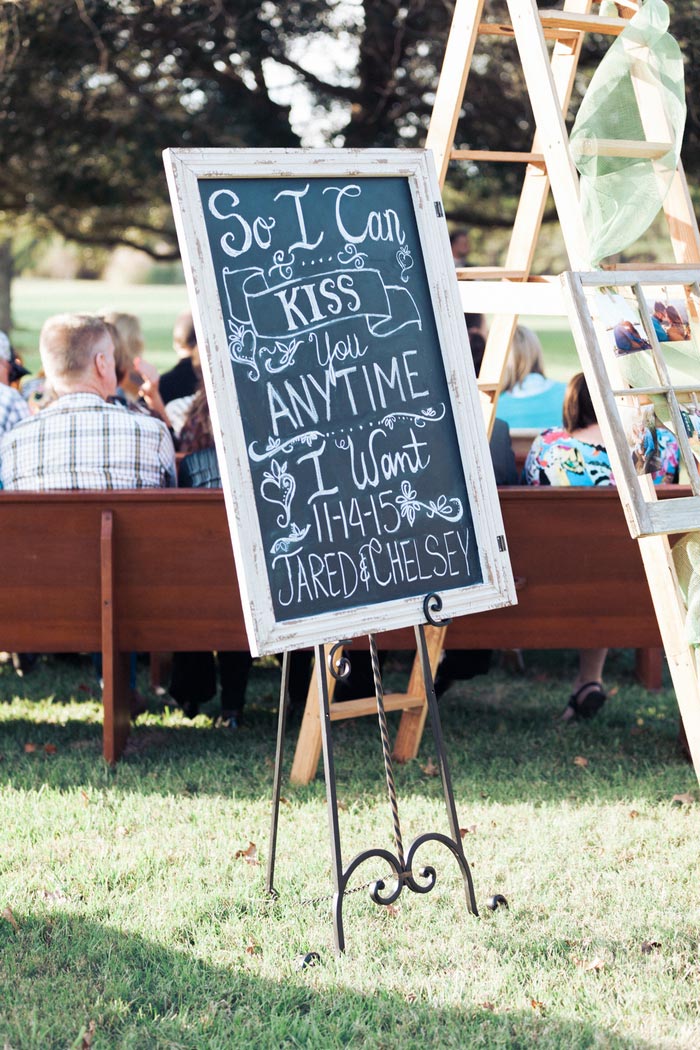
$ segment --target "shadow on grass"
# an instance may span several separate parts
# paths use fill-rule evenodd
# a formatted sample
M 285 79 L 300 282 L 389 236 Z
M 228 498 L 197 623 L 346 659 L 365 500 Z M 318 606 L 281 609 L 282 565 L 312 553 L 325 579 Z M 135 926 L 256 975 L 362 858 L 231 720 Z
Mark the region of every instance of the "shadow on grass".
M 407 988 L 403 995 L 379 990 L 364 995 L 342 987 L 342 969 L 331 988 L 324 970 L 336 966 L 330 955 L 314 967 L 296 971 L 293 950 L 276 965 L 277 980 L 257 973 L 265 962 L 259 954 L 247 955 L 242 945 L 232 945 L 228 965 L 213 965 L 182 949 L 167 947 L 64 912 L 55 912 L 40 916 L 16 914 L 17 932 L 6 922 L 0 924 L 0 1037 L 12 1050 L 31 1050 L 94 1045 L 100 1049 L 132 1047 L 199 1049 L 242 1047 L 383 1047 L 430 1045 L 442 1047 L 536 1046 L 542 1050 L 582 1050 L 593 1046 L 610 1050 L 651 1050 L 651 1044 L 629 1039 L 593 1024 L 548 1015 L 540 1003 L 523 1010 L 501 1010 L 497 1003 L 468 1004 L 462 1009 L 433 1005 Z
M 616 690 L 597 719 L 571 726 L 562 724 L 558 717 L 565 701 L 572 653 L 527 654 L 527 674 L 517 677 L 497 669 L 486 676 L 454 684 L 440 703 L 441 717 L 456 796 L 465 801 L 486 797 L 492 801 L 548 802 L 571 796 L 579 801 L 672 796 L 692 771 L 679 757 L 676 746 L 677 708 L 672 689 L 651 694 L 633 681 L 631 653 L 611 653 L 609 684 Z M 133 728 L 125 758 L 112 770 L 101 759 L 100 707 L 94 700 L 82 703 L 85 668 L 57 663 L 22 681 L 0 672 L 0 699 L 20 696 L 10 708 L 0 703 L 0 782 L 33 791 L 45 783 L 59 789 L 95 786 L 142 794 L 223 795 L 257 798 L 270 794 L 276 734 L 278 673 L 261 667 L 252 677 L 244 723 L 239 731 L 213 730 L 204 715 L 193 724 L 162 710 L 161 700 L 151 697 L 151 712 Z M 338 785 L 344 795 L 370 802 L 384 798 L 384 778 L 376 719 L 370 717 L 332 724 Z M 430 728 L 426 728 L 419 759 L 395 770 L 399 794 L 437 798 L 442 794 L 439 777 L 426 776 L 427 758 L 436 756 Z M 323 796 L 322 776 L 307 787 L 291 789 L 287 779 L 297 735 L 298 723 L 286 736 L 285 793 L 292 791 L 301 799 Z M 400 661 L 388 677 L 389 689 L 405 688 Z M 390 717 L 392 737 L 399 721 L 397 714 Z

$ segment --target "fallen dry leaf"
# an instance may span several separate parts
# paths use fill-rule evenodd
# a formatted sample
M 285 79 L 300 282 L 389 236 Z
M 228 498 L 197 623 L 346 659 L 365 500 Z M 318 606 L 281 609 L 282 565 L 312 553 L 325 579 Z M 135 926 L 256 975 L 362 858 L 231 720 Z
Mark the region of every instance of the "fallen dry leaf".
M 673 795 L 672 803 L 677 803 L 683 805 L 691 805 L 695 803 L 695 799 L 694 795 L 689 792 L 685 792 L 687 793 Z
M 91 1020 L 88 1025 L 82 1037 L 81 1050 L 90 1050 L 94 1039 L 96 1026 L 94 1020 Z
M 48 754 L 55 754 L 58 750 L 57 746 L 53 744 L 46 743 L 43 748 L 44 752 Z
M 415 1003 L 417 999 L 417 995 L 413 992 L 410 992 L 405 995 L 405 1001 L 410 1004 Z
M 485 1001 L 478 1004 L 481 1008 L 493 1012 L 495 1009 L 495 1004 L 490 1001 Z
M 631 810 L 629 813 L 629 818 L 633 819 L 637 818 L 639 816 L 639 812 L 635 810 Z
M 246 945 L 245 949 L 245 953 L 253 956 L 262 954 L 262 950 L 261 946 L 256 943 L 252 937 L 250 937 Z
M 2 911 L 2 917 L 8 921 L 11 925 L 17 934 L 19 932 L 19 926 L 12 912 L 11 908 L 8 906 Z
M 260 863 L 257 856 L 257 847 L 255 843 L 249 840 L 249 845 L 247 849 L 240 849 L 235 852 L 234 857 L 236 859 L 242 859 L 248 864 L 256 866 Z
M 581 968 L 583 972 L 600 972 L 606 965 L 604 960 L 599 957 L 595 957 L 594 959 L 588 961 L 578 958 L 573 959 L 575 965 Z
M 425 776 L 438 776 L 440 772 L 439 767 L 433 763 L 432 758 L 429 757 L 426 765 L 421 765 L 420 767 Z
M 617 695 L 619 691 L 619 686 L 615 686 L 608 690 L 607 689 L 607 693 L 608 697 L 612 697 Z
M 285 805 L 289 805 L 291 804 L 289 800 L 289 799 L 284 796 L 280 796 L 280 804 Z
M 82 788 L 80 793 L 82 802 L 85 806 L 89 805 L 90 799 L 88 795 Z
M 587 758 L 580 756 L 576 756 L 573 761 L 574 764 L 578 766 L 583 768 L 587 767 L 589 763 Z
M 644 941 L 641 945 L 641 952 L 644 954 L 652 954 L 656 950 L 661 948 L 660 942 L 652 941 Z
M 384 906 L 384 911 L 390 916 L 394 918 L 400 914 L 400 909 L 392 903 Z
M 459 829 L 460 833 L 460 837 L 463 838 L 468 834 L 472 834 L 476 833 L 477 829 L 477 825 L 471 825 L 468 827 Z
M 26 743 L 24 746 L 25 753 L 34 753 L 37 749 L 37 745 L 33 743 Z
M 533 998 L 530 1000 L 530 1004 L 533 1011 L 539 1013 L 543 1015 L 546 1013 L 546 1009 L 544 1003 Z
M 348 804 L 341 800 L 340 799 L 337 803 L 337 809 L 340 811 L 347 812 L 348 810 Z

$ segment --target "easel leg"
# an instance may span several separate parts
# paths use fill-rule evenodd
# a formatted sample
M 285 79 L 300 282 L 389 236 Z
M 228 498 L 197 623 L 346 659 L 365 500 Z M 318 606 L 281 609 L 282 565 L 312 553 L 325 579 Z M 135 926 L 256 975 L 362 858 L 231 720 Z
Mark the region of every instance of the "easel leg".
M 478 916 L 478 912 L 471 873 L 461 846 L 461 838 L 453 791 L 445 752 L 437 701 L 435 693 L 424 627 L 418 624 L 415 628 L 416 643 L 424 678 L 427 702 L 433 736 L 435 744 L 452 839 L 461 856 L 455 852 L 463 874 L 468 910 Z
M 287 710 L 289 705 L 289 689 L 288 691 L 290 653 L 286 650 L 283 655 L 280 692 L 277 741 L 273 783 L 273 793 L 271 827 L 266 882 L 266 894 L 271 895 L 277 895 L 274 886 L 274 874 L 281 785 L 282 768 Z
M 328 815 L 334 885 L 333 910 L 334 936 L 336 953 L 345 952 L 345 943 L 342 916 L 344 882 L 342 864 L 335 773 L 332 746 L 328 688 L 326 676 L 325 646 L 315 646 L 315 671 L 319 696 L 320 719 Z

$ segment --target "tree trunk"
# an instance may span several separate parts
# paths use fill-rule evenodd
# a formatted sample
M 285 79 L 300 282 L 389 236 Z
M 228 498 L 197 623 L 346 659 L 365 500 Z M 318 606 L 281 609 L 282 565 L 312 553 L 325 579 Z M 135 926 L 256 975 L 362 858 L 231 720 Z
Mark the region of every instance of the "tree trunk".
M 3 236 L 0 240 L 0 330 L 10 334 L 12 325 L 11 296 L 11 286 L 13 274 L 13 249 L 12 238 Z

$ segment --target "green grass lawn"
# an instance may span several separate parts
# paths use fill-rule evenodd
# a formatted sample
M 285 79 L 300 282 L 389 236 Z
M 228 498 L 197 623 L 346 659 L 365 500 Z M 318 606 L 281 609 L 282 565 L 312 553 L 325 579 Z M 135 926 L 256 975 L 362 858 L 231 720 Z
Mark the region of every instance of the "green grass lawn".
M 32 370 L 39 368 L 38 342 L 41 326 L 49 315 L 67 311 L 97 311 L 113 309 L 136 314 L 141 320 L 149 359 L 163 372 L 172 366 L 175 360 L 172 350 L 172 326 L 177 315 L 188 306 L 185 286 L 161 285 L 116 285 L 100 281 L 33 279 L 17 279 L 13 284 L 13 310 L 15 321 L 13 341 Z M 566 322 L 557 318 L 541 317 L 523 317 L 520 322 L 536 330 L 543 344 L 547 373 L 550 378 L 566 381 L 579 367 L 573 338 Z
M 237 733 L 212 729 L 205 714 L 191 724 L 150 695 L 150 712 L 138 721 L 127 757 L 113 770 L 100 759 L 101 713 L 89 660 L 51 658 L 21 681 L 7 664 L 0 672 L 0 1046 L 14 1050 L 138 1048 L 417 1047 L 654 1050 L 700 1046 L 699 806 L 695 774 L 676 754 L 677 711 L 671 688 L 650 694 L 633 682 L 631 653 L 615 651 L 609 658 L 607 682 L 613 693 L 597 720 L 572 727 L 559 722 L 575 660 L 573 653 L 527 653 L 524 676 L 502 670 L 452 687 L 440 704 L 467 857 L 471 864 L 482 918 L 468 916 L 454 860 L 442 847 L 426 847 L 420 859 L 437 867 L 438 886 L 426 897 L 403 893 L 392 912 L 375 906 L 364 892 L 349 897 L 344 913 L 348 954 L 333 956 L 329 901 L 303 904 L 332 890 L 323 779 L 299 789 L 284 783 L 277 861 L 278 902 L 264 901 L 278 673 L 269 663 L 252 669 L 245 723 Z M 344 860 L 370 845 L 392 847 L 375 719 L 333 724 Z M 422 769 L 435 754 L 427 730 L 419 759 L 395 770 L 405 841 L 425 830 L 447 830 L 439 780 Z M 404 685 L 406 661 L 392 660 L 386 687 Z M 482 904 L 495 891 L 507 896 L 511 908 L 491 913 Z M 320 953 L 320 964 L 300 971 L 295 961 L 309 949 Z M 372 862 L 356 873 L 358 884 L 385 873 Z M 236 857 L 254 841 L 260 865 Z
M 116 310 L 135 314 L 140 318 L 145 340 L 147 356 L 162 372 L 173 366 L 176 360 L 172 347 L 172 329 L 176 317 L 189 306 L 185 285 L 134 285 L 112 284 L 102 281 L 35 279 L 20 278 L 13 282 L 13 342 L 32 371 L 40 367 L 38 347 L 40 329 L 47 317 L 60 312 L 95 312 L 105 310 Z

